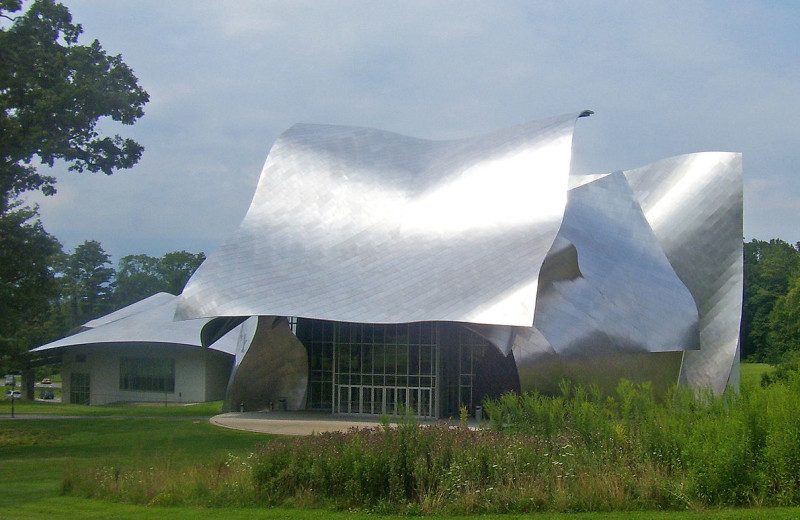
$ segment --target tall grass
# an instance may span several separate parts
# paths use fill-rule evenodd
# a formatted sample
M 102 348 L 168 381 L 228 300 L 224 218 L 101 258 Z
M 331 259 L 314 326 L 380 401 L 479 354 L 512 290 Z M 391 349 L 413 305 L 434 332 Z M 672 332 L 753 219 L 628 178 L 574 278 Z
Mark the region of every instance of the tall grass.
M 752 386 L 720 396 L 679 389 L 659 400 L 650 385 L 622 381 L 613 396 L 605 396 L 597 389 L 561 384 L 561 396 L 509 394 L 483 404 L 491 420 L 481 429 L 468 429 L 462 422 L 421 426 L 411 419 L 397 425 L 270 442 L 259 447 L 250 455 L 187 468 L 156 468 L 95 466 L 75 469 L 65 475 L 65 492 L 150 504 L 309 506 L 381 512 L 458 514 L 548 511 L 599 511 L 659 509 L 700 509 L 712 506 L 800 505 L 800 377 L 796 374 L 768 387 Z

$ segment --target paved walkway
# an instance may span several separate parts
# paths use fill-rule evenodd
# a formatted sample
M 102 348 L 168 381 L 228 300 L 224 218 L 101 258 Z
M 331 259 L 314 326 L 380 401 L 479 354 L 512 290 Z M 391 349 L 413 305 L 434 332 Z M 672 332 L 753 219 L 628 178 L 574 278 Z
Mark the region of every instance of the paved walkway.
M 210 422 L 218 426 L 235 429 L 265 433 L 288 435 L 309 435 L 313 433 L 318 433 L 336 431 L 346 431 L 352 427 L 365 428 L 380 426 L 379 418 L 373 417 L 340 416 L 327 413 L 300 411 L 295 412 L 234 412 L 218 415 L 211 418 Z

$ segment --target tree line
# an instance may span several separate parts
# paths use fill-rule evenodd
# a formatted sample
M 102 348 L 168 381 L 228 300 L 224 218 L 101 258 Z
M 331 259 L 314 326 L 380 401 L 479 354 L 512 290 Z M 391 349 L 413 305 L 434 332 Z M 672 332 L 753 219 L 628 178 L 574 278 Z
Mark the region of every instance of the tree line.
M 791 357 L 800 355 L 800 242 L 793 245 L 779 239 L 773 239 L 766 241 L 754 239 L 744 244 L 744 294 L 741 341 L 741 353 L 744 360 L 776 364 L 785 362 Z
M 138 254 L 121 257 L 115 269 L 109 256 L 97 240 L 87 240 L 68 252 L 61 251 L 61 245 L 44 261 L 47 265 L 37 287 L 29 287 L 32 291 L 23 298 L 0 298 L 0 305 L 6 312 L 0 313 L 0 369 L 13 370 L 23 363 L 21 358 L 28 349 L 53 341 L 76 331 L 82 324 L 160 292 L 179 294 L 190 277 L 205 259 L 205 253 L 193 253 L 182 250 L 167 253 L 160 257 Z M 29 270 L 36 270 L 38 266 L 30 265 Z

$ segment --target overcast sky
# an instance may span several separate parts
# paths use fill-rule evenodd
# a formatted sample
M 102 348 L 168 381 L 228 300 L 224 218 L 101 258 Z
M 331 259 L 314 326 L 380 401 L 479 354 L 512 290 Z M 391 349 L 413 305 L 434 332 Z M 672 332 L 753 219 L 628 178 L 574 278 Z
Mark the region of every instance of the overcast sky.
M 56 170 L 58 194 L 50 198 L 30 197 L 40 205 L 44 226 L 70 250 L 86 239 L 99 240 L 115 260 L 127 254 L 159 255 L 174 250 L 211 253 L 238 225 L 246 212 L 271 143 L 296 122 L 369 126 L 422 138 L 447 139 L 479 134 L 515 124 L 586 109 L 594 110 L 596 115 L 578 121 L 574 139 L 573 168 L 582 173 L 600 173 L 642 166 L 670 156 L 699 151 L 735 151 L 744 153 L 745 238 L 800 240 L 800 145 L 800 2 L 714 1 L 681 2 L 387 1 L 132 1 L 65 0 L 75 20 L 84 27 L 83 44 L 97 38 L 110 54 L 121 54 L 152 98 L 135 127 L 107 128 L 135 138 L 146 147 L 140 164 L 109 177 Z

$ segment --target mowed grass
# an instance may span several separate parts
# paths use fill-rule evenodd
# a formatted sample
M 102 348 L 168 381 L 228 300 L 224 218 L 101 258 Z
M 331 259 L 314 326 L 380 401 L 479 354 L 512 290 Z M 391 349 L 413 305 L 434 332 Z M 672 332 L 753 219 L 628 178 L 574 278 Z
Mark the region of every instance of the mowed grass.
M 170 403 L 166 406 L 162 403 L 143 404 L 130 404 L 91 406 L 40 401 L 14 400 L 14 415 L 54 415 L 95 417 L 114 416 L 137 417 L 209 417 L 218 414 L 222 405 L 222 401 L 216 401 L 204 403 L 184 404 Z M 6 399 L 0 402 L 0 417 L 11 416 L 11 401 Z
M 763 374 L 767 374 L 772 372 L 776 369 L 772 365 L 765 363 L 742 363 L 740 366 L 740 380 L 742 386 L 749 385 L 759 385 Z
M 131 465 L 187 467 L 199 464 L 215 464 L 231 456 L 246 457 L 257 444 L 286 438 L 217 428 L 198 415 L 214 415 L 220 403 L 200 405 L 184 418 L 175 418 L 177 411 L 193 407 L 160 406 L 88 407 L 47 403 L 22 403 L 21 418 L 10 419 L 4 402 L 0 422 L 0 518 L 21 520 L 50 518 L 67 519 L 107 518 L 130 519 L 279 519 L 370 519 L 395 517 L 364 513 L 305 509 L 161 507 L 131 505 L 111 501 L 60 495 L 65 469 L 83 465 Z M 481 515 L 482 520 L 529 518 L 541 520 L 626 519 L 671 520 L 800 519 L 800 508 L 769 508 L 765 509 L 716 509 L 682 512 L 544 513 L 529 515 Z M 39 415 L 46 412 L 57 415 L 73 415 L 77 418 L 55 419 L 24 419 L 27 413 Z

